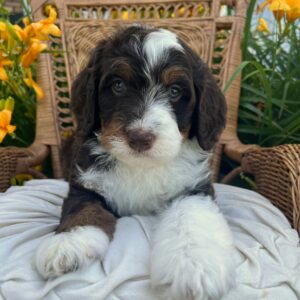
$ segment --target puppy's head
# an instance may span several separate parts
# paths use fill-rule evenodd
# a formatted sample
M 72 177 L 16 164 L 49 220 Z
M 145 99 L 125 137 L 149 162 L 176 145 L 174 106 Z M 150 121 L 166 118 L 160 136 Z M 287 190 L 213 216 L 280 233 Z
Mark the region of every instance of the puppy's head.
M 78 76 L 73 85 L 72 92 L 72 103 L 78 126 L 77 133 L 86 139 L 99 131 L 101 138 L 101 145 L 107 149 L 116 158 L 125 162 L 140 160 L 162 163 L 177 157 L 183 140 L 196 137 L 200 146 L 205 150 L 210 150 L 216 142 L 225 124 L 225 116 L 226 108 L 224 98 L 213 77 L 206 66 L 188 46 L 173 33 L 164 29 L 157 29 L 139 26 L 132 26 L 124 30 L 118 32 L 109 39 L 101 41 L 93 52 L 87 66 Z

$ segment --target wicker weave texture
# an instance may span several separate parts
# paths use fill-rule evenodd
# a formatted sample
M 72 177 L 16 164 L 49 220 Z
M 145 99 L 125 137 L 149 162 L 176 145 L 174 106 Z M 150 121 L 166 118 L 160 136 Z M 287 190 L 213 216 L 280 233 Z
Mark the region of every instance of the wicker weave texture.
M 62 171 L 59 154 L 62 141 L 72 133 L 75 126 L 74 121 L 70 108 L 70 88 L 73 79 L 83 66 L 90 51 L 98 40 L 107 36 L 117 29 L 132 23 L 144 23 L 173 30 L 195 50 L 209 65 L 220 86 L 223 87 L 241 61 L 241 53 L 240 48 L 245 17 L 249 0 L 114 0 L 32 0 L 31 4 L 34 20 L 44 18 L 44 6 L 50 4 L 57 8 L 59 18 L 57 22 L 63 33 L 62 38 L 51 38 L 50 43 L 51 50 L 59 50 L 58 54 L 50 56 L 46 54 L 42 55 L 38 65 L 38 81 L 45 93 L 45 99 L 38 103 L 36 140 L 31 149 L 0 149 L 0 189 L 4 190 L 9 184 L 9 178 L 17 173 L 22 172 L 33 171 L 31 167 L 41 163 L 50 149 L 52 157 L 54 176 L 59 179 L 62 175 Z M 258 191 L 268 198 L 285 213 L 288 218 L 300 232 L 299 209 L 300 198 L 299 167 L 299 145 L 282 146 L 268 149 L 261 149 L 255 145 L 242 145 L 237 136 L 237 119 L 240 91 L 240 77 L 237 77 L 225 94 L 228 107 L 226 128 L 221 137 L 220 144 L 215 148 L 213 164 L 215 181 L 219 169 L 222 152 L 238 162 L 242 161 L 243 169 L 255 175 Z M 221 5 L 225 5 L 232 10 L 232 16 L 221 16 L 220 11 Z
M 243 169 L 255 175 L 255 179 L 257 186 L 257 191 L 266 197 L 276 206 L 281 210 L 297 230 L 300 234 L 300 150 L 300 145 L 283 145 L 277 147 L 261 149 L 247 153 L 245 155 L 243 159 Z
M 50 3 L 58 9 L 58 24 L 63 32 L 62 38 L 52 38 L 50 45 L 52 50 L 62 51 L 64 55 L 47 56 L 43 55 L 39 63 L 39 81 L 46 94 L 46 100 L 39 104 L 37 115 L 37 129 L 36 142 L 60 148 L 62 141 L 73 132 L 75 126 L 74 121 L 70 108 L 70 89 L 72 81 L 85 64 L 90 51 L 98 41 L 108 36 L 119 28 L 134 23 L 142 23 L 169 29 L 175 32 L 194 49 L 211 68 L 220 86 L 223 87 L 241 61 L 240 44 L 248 0 L 233 1 L 229 0 L 187 0 L 183 1 L 177 0 L 153 1 L 143 0 L 138 1 L 130 0 L 101 0 L 55 0 Z M 234 142 L 240 145 L 236 133 L 237 117 L 240 88 L 240 78 L 237 78 L 226 94 L 228 108 L 227 121 L 227 126 L 221 138 L 221 143 L 226 144 Z M 50 2 L 44 0 L 32 0 L 31 3 L 34 19 L 42 19 L 45 5 Z M 221 4 L 229 7 L 232 11 L 233 16 L 220 16 L 220 10 Z M 61 175 L 61 166 L 56 156 L 53 162 L 54 175 Z M 219 166 L 220 155 L 215 155 L 213 166 Z M 241 156 L 233 153 L 237 159 Z M 221 154 L 217 150 L 215 154 Z M 239 147 L 232 147 L 233 150 Z
M 27 148 L 23 148 L 11 147 L 0 148 L 0 192 L 5 191 L 10 185 L 10 179 L 17 174 L 25 173 L 31 175 L 36 178 L 47 178 L 44 174 L 39 171 L 35 170 L 34 167 L 44 162 L 44 161 L 49 154 L 48 146 L 36 143 Z
M 1 172 L 0 181 L 0 192 L 4 192 L 10 185 L 10 179 L 14 176 L 16 175 L 16 171 L 19 159 L 22 158 L 26 157 L 29 155 L 27 149 L 23 149 L 12 147 L 8 148 L 0 148 L 0 168 Z

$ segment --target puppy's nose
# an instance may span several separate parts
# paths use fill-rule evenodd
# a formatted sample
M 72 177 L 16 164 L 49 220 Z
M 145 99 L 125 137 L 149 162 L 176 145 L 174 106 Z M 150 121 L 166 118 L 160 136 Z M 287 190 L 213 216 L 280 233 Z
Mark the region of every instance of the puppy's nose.
M 150 149 L 153 145 L 155 139 L 155 135 L 151 132 L 140 129 L 135 129 L 128 131 L 127 135 L 128 139 L 128 143 L 131 148 L 139 152 L 142 152 Z

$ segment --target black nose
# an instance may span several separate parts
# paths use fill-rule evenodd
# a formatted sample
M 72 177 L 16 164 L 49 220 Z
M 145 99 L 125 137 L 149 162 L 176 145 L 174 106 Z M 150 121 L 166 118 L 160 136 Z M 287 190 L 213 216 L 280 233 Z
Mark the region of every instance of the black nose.
M 140 129 L 134 129 L 127 132 L 128 143 L 131 148 L 139 152 L 142 152 L 150 149 L 153 145 L 155 139 L 155 135 L 151 132 Z

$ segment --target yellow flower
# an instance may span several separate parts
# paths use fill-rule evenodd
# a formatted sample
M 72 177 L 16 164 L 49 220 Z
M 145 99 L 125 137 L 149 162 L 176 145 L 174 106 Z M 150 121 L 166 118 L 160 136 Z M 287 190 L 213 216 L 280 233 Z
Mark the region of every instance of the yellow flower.
M 30 66 L 37 58 L 41 52 L 47 48 L 47 45 L 42 43 L 38 40 L 36 39 L 32 39 L 29 47 L 25 53 L 23 55 L 21 61 L 22 66 L 26 68 Z
M 270 11 L 288 11 L 290 9 L 289 5 L 288 5 L 286 0 L 272 0 L 268 7 Z
M 5 31 L 6 29 L 6 24 L 4 22 L 0 21 L 0 31 Z
M 12 116 L 12 111 L 7 108 L 4 108 L 4 109 L 0 111 L 0 142 L 1 144 L 3 140 L 7 134 L 11 134 L 16 130 L 16 126 L 10 124 Z
M 16 25 L 12 25 L 10 22 L 6 21 L 0 21 L 0 40 L 3 42 L 5 42 L 4 45 L 5 48 L 7 53 L 13 52 L 11 51 L 14 50 L 20 41 L 20 36 L 19 32 L 16 27 L 18 26 Z
M 300 0 L 286 0 L 286 1 L 289 5 L 291 10 L 287 11 L 287 18 L 288 22 L 293 22 L 297 19 L 300 18 Z
M 26 26 L 30 25 L 30 19 L 27 17 L 26 17 L 22 19 L 23 24 Z
M 28 77 L 24 79 L 25 84 L 29 87 L 32 87 L 34 90 L 36 94 L 38 99 L 42 99 L 44 96 L 44 94 L 40 86 L 33 80 L 32 76 L 31 69 L 28 69 L 27 71 L 27 75 Z
M 14 23 L 13 27 L 20 40 L 25 41 L 27 40 L 27 34 L 26 30 L 21 28 L 19 25 L 15 24 Z
M 282 10 L 284 6 L 286 9 L 285 0 L 266 0 L 259 6 L 258 7 L 258 12 L 262 12 L 266 6 L 269 6 L 269 9 L 273 11 L 276 10 Z M 272 9 L 270 9 L 270 7 L 271 5 Z
M 267 22 L 262 18 L 259 18 L 259 24 L 257 28 L 257 30 L 268 33 L 270 32 L 268 26 Z
M 7 26 L 6 26 L 5 22 L 0 21 L 0 40 L 4 41 L 7 40 L 8 36 Z
M 56 20 L 57 16 L 56 10 L 50 6 L 49 11 L 49 17 L 38 22 L 29 24 L 29 28 L 31 26 L 35 34 L 35 37 L 39 39 L 44 41 L 48 40 L 48 35 L 52 35 L 57 37 L 61 37 L 61 32 L 59 28 L 54 24 Z
M 8 76 L 4 67 L 5 66 L 9 66 L 13 64 L 13 61 L 10 60 L 5 57 L 1 51 L 0 52 L 0 80 L 5 81 L 9 80 L 8 79 Z
M 23 23 L 25 27 L 22 31 L 22 32 L 18 29 L 17 29 L 21 34 L 23 41 L 28 42 L 26 43 L 30 42 L 30 39 L 37 39 L 41 41 L 47 41 L 49 38 L 49 34 L 52 35 L 57 36 L 57 37 L 61 36 L 61 32 L 59 28 L 54 24 L 56 20 L 57 14 L 55 10 L 55 9 L 50 6 L 48 10 L 46 11 L 49 11 L 49 17 L 45 19 L 41 20 L 37 22 L 30 23 L 30 21 L 27 17 L 23 19 Z
M 272 11 L 277 21 L 280 21 L 283 16 L 286 15 L 286 18 L 289 23 L 293 22 L 298 18 L 300 18 L 300 0 L 265 0 L 260 6 L 258 11 L 262 11 L 267 5 L 270 11 Z

